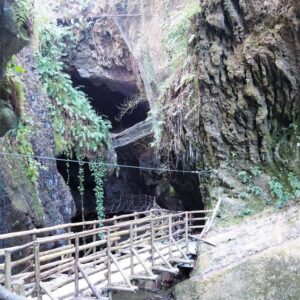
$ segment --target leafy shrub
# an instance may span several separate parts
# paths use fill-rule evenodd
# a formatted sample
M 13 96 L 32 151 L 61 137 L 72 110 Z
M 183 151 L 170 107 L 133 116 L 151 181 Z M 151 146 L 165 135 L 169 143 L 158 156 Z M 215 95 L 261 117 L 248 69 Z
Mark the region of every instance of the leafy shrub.
M 30 13 L 32 6 L 32 0 L 16 0 L 13 4 L 13 9 L 14 15 L 16 19 L 17 25 L 19 30 L 23 36 L 26 36 L 28 32 L 28 26 Z
M 290 172 L 288 175 L 288 181 L 292 189 L 292 191 L 293 195 L 297 198 L 300 197 L 300 182 L 298 178 L 296 177 L 294 173 Z
M 292 199 L 292 195 L 288 192 L 286 191 L 284 187 L 276 178 L 272 178 L 269 183 L 270 191 L 271 189 L 271 194 L 275 197 L 277 201 L 277 205 L 279 208 L 283 208 L 287 203 L 289 201 Z
M 245 184 L 249 183 L 252 178 L 254 178 L 246 171 L 240 171 L 238 174 L 238 176 L 242 182 L 244 184 Z
M 254 185 L 249 185 L 247 188 L 247 192 L 254 195 L 254 196 L 259 197 L 263 196 L 264 194 L 264 193 L 261 187 Z

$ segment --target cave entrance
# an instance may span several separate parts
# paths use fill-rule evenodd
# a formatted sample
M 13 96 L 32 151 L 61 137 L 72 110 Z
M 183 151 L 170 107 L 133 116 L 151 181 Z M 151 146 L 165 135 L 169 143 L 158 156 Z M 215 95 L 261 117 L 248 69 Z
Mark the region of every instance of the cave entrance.
M 144 101 L 137 104 L 133 110 L 126 114 L 119 121 L 120 108 L 139 92 L 137 88 L 130 86 L 126 87 L 126 85 L 118 87 L 117 83 L 107 83 L 97 80 L 85 79 L 79 76 L 78 72 L 72 72 L 71 77 L 74 85 L 81 89 L 89 97 L 91 104 L 97 113 L 106 117 L 111 122 L 112 126 L 111 132 L 116 133 L 122 132 L 124 130 L 131 127 L 136 124 L 145 120 L 149 111 L 149 105 L 148 101 Z

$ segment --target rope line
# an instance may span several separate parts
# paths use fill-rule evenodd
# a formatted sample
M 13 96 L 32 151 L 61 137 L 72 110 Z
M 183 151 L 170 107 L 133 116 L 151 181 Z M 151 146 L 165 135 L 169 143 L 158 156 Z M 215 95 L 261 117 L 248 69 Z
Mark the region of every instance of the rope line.
M 119 164 L 105 163 L 101 163 L 93 162 L 85 160 L 79 160 L 69 159 L 59 158 L 44 156 L 29 155 L 16 153 L 0 152 L 0 156 L 8 156 L 20 158 L 31 158 L 39 160 L 45 160 L 56 161 L 73 163 L 92 164 L 96 164 L 103 165 L 107 167 L 116 167 L 123 168 L 136 169 L 148 171 L 166 172 L 173 173 L 194 174 L 211 174 L 212 170 L 193 171 L 181 170 L 172 169 L 160 168 L 148 167 L 144 167 L 129 165 Z

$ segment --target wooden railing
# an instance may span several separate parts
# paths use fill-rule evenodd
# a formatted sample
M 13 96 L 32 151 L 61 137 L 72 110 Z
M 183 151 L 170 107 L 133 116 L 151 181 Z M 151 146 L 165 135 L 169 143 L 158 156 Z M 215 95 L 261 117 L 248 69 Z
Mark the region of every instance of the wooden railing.
M 4 263 L 0 265 L 0 284 L 4 285 L 10 291 L 17 291 L 27 297 L 31 296 L 40 299 L 44 293 L 51 299 L 61 299 L 71 296 L 78 296 L 87 289 L 91 289 L 96 298 L 100 299 L 100 291 L 117 289 L 135 291 L 136 287 L 132 285 L 131 279 L 146 279 L 153 280 L 156 276 L 153 271 L 163 271 L 176 272 L 172 263 L 189 263 L 188 250 L 188 242 L 194 235 L 195 231 L 201 231 L 211 225 L 212 221 L 211 217 L 215 216 L 217 210 L 207 210 L 172 213 L 166 210 L 152 209 L 152 210 L 119 216 L 104 220 L 64 224 L 50 227 L 0 235 L 0 240 L 6 240 L 20 238 L 29 241 L 22 245 L 0 249 L 0 257 L 4 257 Z M 74 287 L 63 296 L 58 297 L 53 294 L 64 286 L 72 283 Z M 124 285 L 116 284 L 114 277 L 115 272 L 121 275 Z M 94 274 L 104 274 L 98 276 L 96 282 L 93 278 Z M 88 284 L 83 287 L 79 284 L 83 280 Z M 137 271 L 137 265 L 143 270 Z M 52 282 L 50 288 L 47 282 Z M 126 275 L 129 270 L 130 276 Z M 56 282 L 57 277 L 61 278 Z

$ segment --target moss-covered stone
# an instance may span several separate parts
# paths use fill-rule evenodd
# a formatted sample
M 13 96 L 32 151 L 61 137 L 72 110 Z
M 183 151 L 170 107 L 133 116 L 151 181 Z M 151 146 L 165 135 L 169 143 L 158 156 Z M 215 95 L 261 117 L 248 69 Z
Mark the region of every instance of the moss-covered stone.
M 272 300 L 291 299 L 299 299 L 300 291 L 300 215 L 299 206 L 291 206 L 280 211 L 270 209 L 257 216 L 252 216 L 235 225 L 219 226 L 208 233 L 204 238 L 216 245 L 216 248 L 201 242 L 199 249 L 199 256 L 191 278 L 175 287 L 176 300 L 190 299 L 195 300 L 228 299 L 233 300 L 268 299 Z
M 13 110 L 13 108 L 10 104 L 5 101 L 0 99 L 0 136 L 2 136 L 8 131 L 11 129 L 15 128 L 17 124 L 17 118 Z
M 300 239 L 298 239 L 288 242 L 278 247 L 269 250 L 261 254 L 248 259 L 231 268 L 215 273 L 207 278 L 199 281 L 195 279 L 184 282 L 176 287 L 176 300 L 182 300 L 190 299 L 193 300 L 219 300 L 223 299 L 240 300 L 266 299 L 279 300 L 285 299 L 298 300 L 300 293 Z

